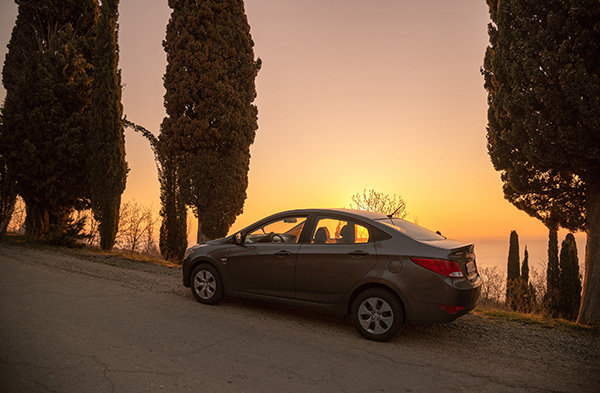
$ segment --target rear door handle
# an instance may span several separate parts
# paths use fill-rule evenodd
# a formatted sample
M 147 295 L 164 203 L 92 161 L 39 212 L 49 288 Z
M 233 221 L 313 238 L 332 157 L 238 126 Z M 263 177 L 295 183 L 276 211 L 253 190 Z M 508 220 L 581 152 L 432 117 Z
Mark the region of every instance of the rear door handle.
M 286 250 L 282 250 L 277 252 L 274 254 L 280 257 L 286 257 L 291 255 L 292 253 Z
M 370 253 L 366 252 L 360 250 L 356 250 L 356 251 L 348 253 L 348 255 L 352 256 L 354 258 L 360 258 L 364 256 L 368 256 L 369 254 Z

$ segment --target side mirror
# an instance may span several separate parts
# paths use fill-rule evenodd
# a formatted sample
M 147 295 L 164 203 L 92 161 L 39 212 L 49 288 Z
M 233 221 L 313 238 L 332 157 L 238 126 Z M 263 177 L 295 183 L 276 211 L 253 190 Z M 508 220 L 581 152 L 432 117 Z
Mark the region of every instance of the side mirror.
M 239 231 L 238 234 L 237 232 L 233 238 L 233 243 L 237 245 L 241 245 L 243 244 L 243 240 L 242 235 Z

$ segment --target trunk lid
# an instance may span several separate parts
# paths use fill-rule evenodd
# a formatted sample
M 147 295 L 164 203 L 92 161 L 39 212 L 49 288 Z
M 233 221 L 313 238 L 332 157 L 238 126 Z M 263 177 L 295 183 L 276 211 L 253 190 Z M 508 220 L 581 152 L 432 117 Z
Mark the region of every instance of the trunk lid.
M 476 257 L 474 251 L 474 245 L 471 244 L 463 247 L 453 249 L 449 254 L 449 259 L 457 262 L 463 271 L 463 273 L 469 281 L 473 281 L 477 279 L 478 273 L 476 263 Z
M 447 259 L 455 261 L 458 263 L 465 277 L 471 282 L 476 280 L 478 276 L 476 261 L 476 257 L 474 251 L 474 245 L 470 243 L 467 243 L 450 239 L 443 239 L 445 240 L 422 241 L 420 242 L 428 245 L 448 251 Z

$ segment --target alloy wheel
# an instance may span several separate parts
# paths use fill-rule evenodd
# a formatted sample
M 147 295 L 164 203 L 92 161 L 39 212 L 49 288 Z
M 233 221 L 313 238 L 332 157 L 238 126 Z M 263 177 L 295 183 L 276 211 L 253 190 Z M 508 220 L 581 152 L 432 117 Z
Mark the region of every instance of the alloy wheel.
M 194 289 L 195 291 L 201 299 L 208 300 L 212 298 L 215 294 L 217 289 L 217 283 L 215 278 L 212 273 L 206 270 L 201 270 L 194 276 Z
M 394 320 L 394 313 L 392 308 L 388 302 L 381 298 L 377 297 L 369 297 L 361 303 L 358 309 L 358 320 L 363 329 L 371 334 L 380 335 L 385 333 L 392 327 Z

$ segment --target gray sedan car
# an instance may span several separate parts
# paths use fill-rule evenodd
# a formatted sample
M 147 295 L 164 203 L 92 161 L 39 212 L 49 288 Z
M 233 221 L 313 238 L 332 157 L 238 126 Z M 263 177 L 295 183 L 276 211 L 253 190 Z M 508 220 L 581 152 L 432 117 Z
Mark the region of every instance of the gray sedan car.
M 382 341 L 390 339 L 407 323 L 428 323 L 449 322 L 472 310 L 479 298 L 482 282 L 477 270 L 473 244 L 454 241 L 407 221 L 377 213 L 339 209 L 303 209 L 283 212 L 270 216 L 228 237 L 194 245 L 187 250 L 183 263 L 183 285 L 191 288 L 194 297 L 201 303 L 216 304 L 227 295 L 312 307 L 350 315 L 359 333 L 367 339 Z

